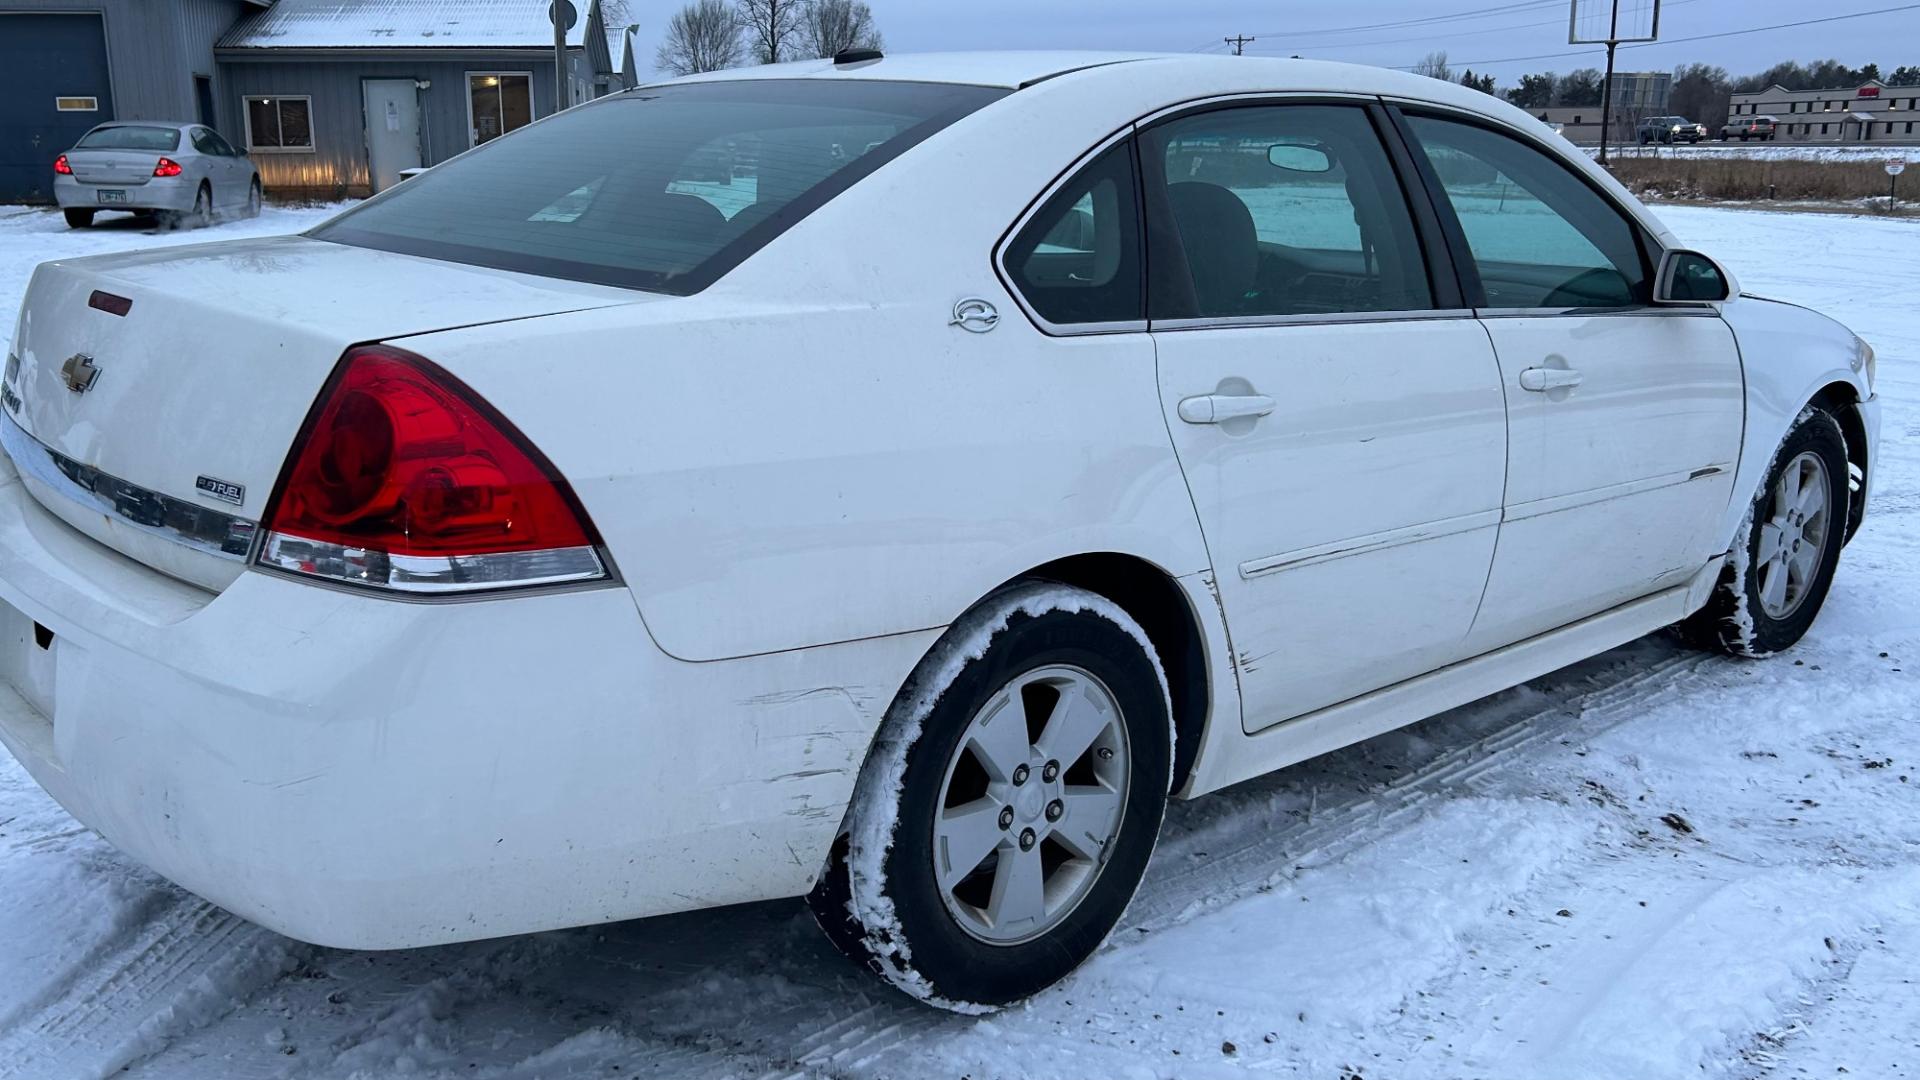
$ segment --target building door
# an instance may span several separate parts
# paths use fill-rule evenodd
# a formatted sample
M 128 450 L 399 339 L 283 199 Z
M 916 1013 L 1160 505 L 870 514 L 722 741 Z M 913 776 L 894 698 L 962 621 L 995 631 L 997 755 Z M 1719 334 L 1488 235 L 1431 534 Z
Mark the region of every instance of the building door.
M 194 84 L 198 122 L 203 126 L 217 130 L 218 126 L 212 82 L 210 76 L 194 75 Z
M 420 141 L 420 120 L 418 92 L 414 78 L 363 80 L 365 139 L 369 157 L 369 179 L 373 192 L 380 192 L 400 182 L 402 170 L 421 167 L 423 163 Z
M 114 118 L 102 20 L 98 14 L 0 13 L 0 202 L 44 202 L 52 200 L 52 162 L 94 125 Z

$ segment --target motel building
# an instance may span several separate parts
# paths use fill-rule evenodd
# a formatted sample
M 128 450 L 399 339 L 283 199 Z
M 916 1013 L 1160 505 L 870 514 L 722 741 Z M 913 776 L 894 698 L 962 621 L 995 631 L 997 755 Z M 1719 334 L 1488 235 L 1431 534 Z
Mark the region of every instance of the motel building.
M 1777 141 L 1849 143 L 1871 142 L 1920 143 L 1920 86 L 1891 87 L 1877 80 L 1856 88 L 1790 91 L 1776 85 L 1758 93 L 1738 93 L 1731 96 L 1730 121 L 1752 116 L 1771 116 L 1778 122 Z

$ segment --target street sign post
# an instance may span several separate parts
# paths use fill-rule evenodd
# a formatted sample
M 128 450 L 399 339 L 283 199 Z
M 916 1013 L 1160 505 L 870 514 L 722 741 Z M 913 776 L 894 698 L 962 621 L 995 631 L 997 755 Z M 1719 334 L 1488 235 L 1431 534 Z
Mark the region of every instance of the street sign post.
M 554 56 L 556 68 L 555 113 L 571 106 L 566 58 L 566 34 L 577 22 L 578 12 L 571 0 L 551 0 L 548 15 L 554 30 Z
M 1888 160 L 1885 164 L 1885 170 L 1890 177 L 1889 200 L 1889 211 L 1891 212 L 1897 202 L 1897 188 L 1898 178 L 1904 171 L 1906 167 L 1905 159 L 1895 158 Z
M 1650 42 L 1658 39 L 1661 0 L 1571 0 L 1569 44 L 1605 44 L 1607 51 L 1606 71 L 1603 86 L 1601 145 L 1598 160 L 1603 167 L 1607 164 L 1610 147 L 1616 49 L 1622 43 Z

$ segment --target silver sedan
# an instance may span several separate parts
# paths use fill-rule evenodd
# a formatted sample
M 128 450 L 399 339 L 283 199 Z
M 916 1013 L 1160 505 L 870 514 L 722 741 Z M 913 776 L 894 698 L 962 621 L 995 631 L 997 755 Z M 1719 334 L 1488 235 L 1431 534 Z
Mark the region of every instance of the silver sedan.
M 54 162 L 54 194 L 71 228 L 90 227 L 97 211 L 115 210 L 154 215 L 168 225 L 205 225 L 217 215 L 237 214 L 250 217 L 258 213 L 262 197 L 261 183 L 254 162 L 214 131 L 200 124 L 128 122 L 99 124 Z

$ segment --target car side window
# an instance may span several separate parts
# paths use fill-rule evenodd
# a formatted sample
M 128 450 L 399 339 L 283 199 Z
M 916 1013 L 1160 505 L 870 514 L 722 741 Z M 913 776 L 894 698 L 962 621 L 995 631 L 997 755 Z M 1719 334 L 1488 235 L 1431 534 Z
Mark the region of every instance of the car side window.
M 1642 305 L 1650 300 L 1651 278 L 1634 223 L 1565 165 L 1525 142 L 1475 125 L 1427 116 L 1408 116 L 1408 123 L 1427 156 L 1465 235 L 1484 287 L 1486 306 L 1493 308 L 1615 308 Z
M 208 130 L 206 134 L 210 143 L 214 148 L 214 152 L 222 156 L 234 157 L 239 155 L 237 150 L 226 140 L 216 132 Z
M 223 156 L 220 148 L 217 143 L 217 137 L 210 130 L 203 128 L 193 128 L 190 133 L 191 143 L 200 153 L 212 156 Z
M 1142 322 L 1145 318 L 1144 257 L 1137 190 L 1130 143 L 1123 142 L 1105 152 L 1053 194 L 1010 242 L 1004 254 L 1004 266 L 1015 288 L 1038 315 L 1051 323 L 1065 325 Z
M 1420 310 L 1434 306 L 1425 257 L 1403 192 L 1373 124 L 1362 107 L 1331 105 L 1232 106 L 1178 118 L 1151 129 L 1141 137 L 1153 219 L 1170 222 L 1185 257 L 1187 282 L 1177 273 L 1156 276 L 1155 318 L 1281 316 Z

